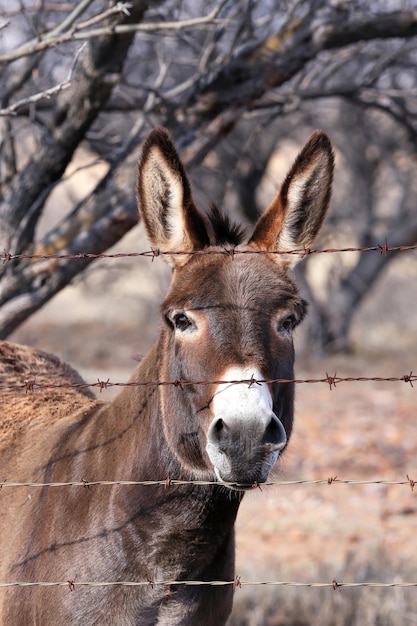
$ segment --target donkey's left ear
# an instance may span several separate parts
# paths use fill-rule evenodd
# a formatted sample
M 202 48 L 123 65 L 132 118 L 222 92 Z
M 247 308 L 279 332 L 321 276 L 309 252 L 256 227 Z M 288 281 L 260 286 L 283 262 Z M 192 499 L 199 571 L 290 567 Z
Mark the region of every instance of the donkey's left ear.
M 138 166 L 137 189 L 138 206 L 140 214 L 144 222 L 151 245 L 164 252 L 190 252 L 203 248 L 209 244 L 209 239 L 204 219 L 194 203 L 191 192 L 190 184 L 181 161 L 168 132 L 163 128 L 155 128 L 148 136 L 144 144 Z M 173 255 L 170 260 L 173 265 L 182 264 L 185 259 L 177 255 Z
M 282 252 L 300 249 L 309 248 L 318 234 L 329 205 L 330 199 L 334 165 L 334 157 L 332 147 L 328 136 L 322 131 L 315 131 L 311 136 L 296 159 L 279 192 L 271 204 L 261 216 L 256 225 L 250 244 L 257 248 Z M 299 255 L 291 254 L 287 255 L 276 255 L 277 262 L 284 262 L 292 267 L 299 259 Z

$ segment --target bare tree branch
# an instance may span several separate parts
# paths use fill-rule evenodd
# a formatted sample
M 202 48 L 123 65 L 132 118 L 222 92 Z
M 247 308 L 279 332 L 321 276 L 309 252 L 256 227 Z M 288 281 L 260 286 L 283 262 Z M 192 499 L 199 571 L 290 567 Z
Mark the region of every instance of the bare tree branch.
M 187 114 L 195 117 L 192 125 L 200 121 L 201 117 L 212 118 L 226 106 L 242 105 L 243 101 L 248 105 L 262 97 L 264 93 L 280 86 L 287 82 L 321 51 L 338 48 L 367 39 L 399 37 L 407 38 L 417 35 L 417 11 L 401 11 L 354 20 L 347 26 L 346 19 L 341 18 L 336 11 L 323 17 L 317 14 L 313 20 L 311 13 L 300 20 L 289 20 L 284 24 L 279 32 L 258 43 L 257 47 L 251 49 L 249 55 L 245 50 L 236 56 L 196 93 L 194 106 L 187 109 Z
M 348 21 L 342 15 L 339 20 L 332 22 L 324 23 L 318 27 L 315 37 L 316 45 L 323 49 L 333 49 L 340 48 L 359 41 L 366 41 L 378 39 L 398 38 L 402 38 L 406 39 L 417 35 L 417 10 L 402 10 L 383 14 L 372 14 L 365 16 L 359 15 Z
M 51 132 L 45 135 L 44 140 L 40 148 L 32 157 L 26 167 L 16 176 L 4 195 L 3 201 L 0 205 L 0 227 L 6 247 L 10 247 L 13 240 L 17 250 L 25 247 L 31 239 L 33 230 L 47 195 L 53 184 L 63 173 L 76 147 L 108 98 L 114 85 L 117 81 L 133 37 L 132 33 L 123 36 L 111 35 L 91 43 L 82 51 L 69 88 L 60 93 L 54 115 L 54 124 Z M 128 21 L 139 21 L 147 6 L 146 0 L 136 0 L 132 7 L 131 15 L 119 17 Z M 31 214 L 31 227 L 21 231 L 20 226 L 23 216 Z
M 90 25 L 90 20 L 74 27 L 67 32 L 54 36 L 41 37 L 40 41 L 31 42 L 17 49 L 5 54 L 0 55 L 0 65 L 6 63 L 28 56 L 65 43 L 83 40 L 89 40 L 107 36 L 133 34 L 140 31 L 147 32 L 178 30 L 186 28 L 195 28 L 218 24 L 222 21 L 215 18 L 218 12 L 218 7 L 207 16 L 174 22 L 146 23 L 142 24 L 138 23 L 122 24 L 93 29 L 83 32 L 78 32 L 82 29 Z M 118 3 L 117 7 L 117 12 L 124 12 L 126 7 L 130 7 L 130 3 Z M 116 12 L 116 11 L 107 11 L 105 17 Z
M 136 161 L 135 153 L 129 155 L 130 162 L 122 162 L 116 170 L 106 177 L 86 202 L 82 203 L 70 219 L 71 225 L 76 229 L 76 234 L 71 233 L 68 221 L 65 227 L 56 233 L 56 238 L 60 237 L 60 250 L 65 254 L 77 254 L 89 249 L 103 252 L 115 243 L 136 223 L 138 218 L 135 198 L 131 191 L 134 187 L 136 170 L 133 166 Z M 5 337 L 32 313 L 37 310 L 56 293 L 71 281 L 73 277 L 89 265 L 93 259 L 80 258 L 78 262 L 63 260 L 58 262 L 51 259 L 39 262 L 20 264 L 18 271 L 8 272 L 3 277 L 0 293 L 0 337 Z M 55 246 L 52 240 L 49 244 L 38 246 L 35 250 L 51 252 Z
M 263 13 L 262 3 L 246 1 L 207 0 L 207 6 L 192 3 L 193 18 L 183 13 L 185 4 L 164 0 L 135 0 L 129 5 L 114 1 L 94 15 L 91 0 L 83 0 L 67 7 L 67 17 L 50 30 L 42 29 L 41 18 L 35 15 L 33 32 L 42 34 L 0 57 L 4 65 L 20 59 L 3 86 L 2 111 L 5 137 L 0 147 L 4 192 L 0 208 L 0 230 L 5 251 L 74 254 L 103 252 L 137 222 L 134 188 L 136 153 L 146 126 L 157 124 L 169 126 L 188 169 L 196 168 L 235 128 L 244 115 L 245 124 L 263 112 L 269 126 L 288 113 L 300 121 L 307 102 L 323 98 L 361 103 L 361 115 L 371 107 L 386 111 L 412 133 L 417 134 L 413 51 L 417 27 L 417 11 L 374 12 L 354 10 L 329 0 L 298 0 Z M 0 268 L 0 328 L 4 337 L 92 261 L 80 257 L 79 262 L 49 259 L 41 261 L 11 260 Z M 110 170 L 87 199 L 74 206 L 62 223 L 34 244 L 34 231 L 46 199 L 63 174 L 76 149 L 85 138 L 110 164 Z M 58 48 L 62 43 L 82 40 L 87 40 L 69 79 L 63 81 L 59 73 L 54 87 L 46 71 L 65 49 Z M 18 112 L 37 124 L 36 133 L 42 133 L 40 141 L 23 165 L 17 161 L 15 136 L 22 118 L 15 119 Z M 340 285 L 347 303 L 360 302 L 349 282 L 373 281 L 385 263 L 370 265 L 361 258 L 356 268 L 346 272 Z M 376 219 L 371 201 L 360 215 L 369 235 Z M 259 169 L 251 179 L 251 214 L 256 215 L 256 189 L 261 177 Z M 276 136 L 271 136 L 263 155 L 266 159 L 275 149 Z M 146 12 L 162 5 L 160 13 L 147 13 L 148 23 L 141 22 Z M 381 55 L 382 39 L 401 37 L 388 44 Z M 38 70 L 44 87 L 40 89 L 31 67 Z M 136 32 L 143 34 L 127 54 Z M 350 312 L 346 311 L 344 331 L 348 326 Z M 407 77 L 403 84 L 391 76 Z M 237 193 L 242 197 L 245 180 Z
M 0 116 L 16 115 L 18 110 L 23 107 L 40 102 L 42 100 L 47 100 L 58 94 L 62 91 L 70 87 L 71 81 L 67 80 L 55 86 L 37 93 L 22 99 L 7 107 L 0 110 Z
M 310 302 L 314 302 L 319 315 L 322 320 L 321 326 L 323 330 L 321 341 L 323 347 L 328 351 L 334 351 L 346 350 L 349 346 L 349 330 L 354 316 L 363 300 L 369 291 L 369 286 L 374 283 L 383 270 L 397 257 L 398 253 L 392 252 L 385 256 L 381 254 L 367 254 L 362 252 L 357 263 L 341 283 L 337 291 L 333 292 L 331 298 L 324 307 L 314 300 L 313 295 L 310 291 L 311 298 Z M 395 246 L 414 245 L 417 240 L 417 220 L 415 219 L 405 226 L 389 231 L 386 239 L 389 245 Z

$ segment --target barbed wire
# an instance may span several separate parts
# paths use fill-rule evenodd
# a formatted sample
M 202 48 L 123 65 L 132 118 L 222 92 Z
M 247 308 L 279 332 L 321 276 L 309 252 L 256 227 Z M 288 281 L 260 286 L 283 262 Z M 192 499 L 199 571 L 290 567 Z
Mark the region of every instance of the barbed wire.
M 235 590 L 247 586 L 297 587 L 302 588 L 330 588 L 340 592 L 344 588 L 417 588 L 417 582 L 338 582 L 334 579 L 330 582 L 309 582 L 266 580 L 244 580 L 238 575 L 232 580 L 212 580 L 208 581 L 198 580 L 164 580 L 160 581 L 149 579 L 145 581 L 78 581 L 71 579 L 64 581 L 24 581 L 0 582 L 0 589 L 15 588 L 47 588 L 66 587 L 72 592 L 78 588 L 128 587 L 132 588 L 155 587 L 166 587 L 168 592 L 173 586 L 232 586 Z M 223 485 L 213 481 L 187 481 L 168 479 L 161 481 L 100 481 L 88 482 L 84 480 L 67 483 L 0 483 L 0 490 L 5 487 L 49 487 L 80 486 L 87 488 L 96 485 L 158 485 L 166 487 L 177 485 Z M 363 480 L 339 479 L 337 476 L 325 479 L 307 480 L 280 480 L 267 482 L 262 485 L 337 484 L 335 483 L 359 485 L 377 484 L 392 485 L 409 485 L 414 492 L 415 482 L 407 474 L 407 480 L 400 481 L 388 480 Z M 222 483 L 227 486 L 232 483 Z
M 241 483 L 203 480 L 189 480 L 173 479 L 169 477 L 163 480 L 145 480 L 141 481 L 129 480 L 117 480 L 89 481 L 84 479 L 76 481 L 60 482 L 14 482 L 6 481 L 0 482 L 0 491 L 4 488 L 48 488 L 71 487 L 79 487 L 88 488 L 96 486 L 161 486 L 165 488 L 176 486 L 200 486 L 233 487 L 251 487 L 262 491 L 262 487 L 279 486 L 310 485 L 330 485 L 334 484 L 357 485 L 375 485 L 398 486 L 408 486 L 413 493 L 416 483 L 407 473 L 406 479 L 400 480 L 378 479 L 342 479 L 334 476 L 323 479 L 307 479 L 273 480 L 262 483 L 254 483 L 250 485 Z
M 57 260 L 109 259 L 126 258 L 147 257 L 153 259 L 157 257 L 169 256 L 200 255 L 225 255 L 229 256 L 258 254 L 263 255 L 297 255 L 303 257 L 314 254 L 360 252 L 377 252 L 386 256 L 391 252 L 417 251 L 417 244 L 409 245 L 391 246 L 385 240 L 384 244 L 377 244 L 373 246 L 365 247 L 327 248 L 308 248 L 294 249 L 285 251 L 257 249 L 241 249 L 237 247 L 214 249 L 171 251 L 164 251 L 152 248 L 141 252 L 113 253 L 91 253 L 83 252 L 72 254 L 57 253 L 49 254 L 29 254 L 27 253 L 15 254 L 5 250 L 0 257 L 0 261 L 4 264 L 14 260 L 46 260 L 50 259 Z
M 330 582 L 308 582 L 263 580 L 259 581 L 243 580 L 237 575 L 233 581 L 170 580 L 158 581 L 77 581 L 69 579 L 65 581 L 7 582 L 0 582 L 0 588 L 43 588 L 66 587 L 72 592 L 78 587 L 127 587 L 136 588 L 148 586 L 157 586 L 169 588 L 173 586 L 232 586 L 236 589 L 245 586 L 303 587 L 318 588 L 330 588 L 341 591 L 342 588 L 417 588 L 417 582 L 338 582 L 334 579 Z M 375 376 L 345 377 L 327 374 L 322 378 L 296 379 L 255 379 L 200 381 L 145 381 L 115 382 L 98 380 L 94 383 L 36 383 L 36 376 L 11 385 L 0 384 L 0 390 L 5 391 L 19 390 L 28 393 L 44 389 L 97 387 L 101 392 L 110 387 L 143 386 L 158 386 L 173 385 L 181 388 L 192 385 L 233 384 L 246 384 L 250 386 L 265 383 L 290 384 L 328 384 L 330 391 L 342 382 L 406 382 L 412 386 L 417 380 L 417 376 L 412 371 L 408 374 L 389 377 Z M 168 479 L 148 481 L 121 480 L 91 481 L 84 479 L 78 481 L 58 482 L 16 482 L 6 481 L 0 482 L 0 491 L 9 488 L 59 488 L 74 487 L 91 488 L 95 486 L 158 486 L 166 488 L 185 485 L 200 486 L 248 487 L 240 484 L 214 481 Z M 269 250 L 241 250 L 234 248 L 225 250 L 177 251 L 172 252 L 153 249 L 141 252 L 102 254 L 85 253 L 71 254 L 13 254 L 5 251 L 0 258 L 3 264 L 17 259 L 48 260 L 74 260 L 90 258 L 103 258 L 107 259 L 145 257 L 153 259 L 160 256 L 200 254 L 224 254 L 232 257 L 236 254 L 271 254 Z M 375 480 L 341 479 L 336 476 L 319 479 L 274 480 L 259 484 L 248 485 L 254 489 L 273 486 L 318 485 L 326 484 L 407 486 L 414 492 L 415 482 L 408 474 L 404 480 L 373 479 Z M 290 254 L 305 256 L 322 253 L 375 252 L 386 255 L 390 252 L 417 250 L 417 245 L 407 246 L 389 246 L 387 242 L 372 247 L 311 249 L 300 249 L 283 252 L 272 252 L 272 254 Z
M 61 382 L 40 383 L 36 382 L 36 374 L 31 378 L 26 377 L 23 381 L 10 384 L 0 383 L 0 391 L 22 391 L 26 393 L 47 389 L 72 389 L 98 388 L 100 393 L 108 388 L 117 387 L 140 387 L 149 386 L 154 387 L 173 386 L 183 388 L 188 386 L 203 385 L 225 385 L 244 384 L 250 387 L 263 384 L 328 384 L 331 391 L 341 383 L 350 382 L 382 382 L 387 383 L 402 382 L 407 383 L 414 387 L 413 383 L 417 381 L 417 375 L 412 372 L 398 376 L 387 377 L 377 376 L 370 377 L 362 376 L 357 377 L 349 376 L 345 377 L 326 374 L 324 378 L 294 379 L 279 378 L 271 379 L 257 379 L 252 376 L 250 379 L 199 381 L 193 380 L 149 381 L 111 382 L 109 378 L 92 383 L 84 382 L 79 383 Z
M 149 587 L 153 588 L 157 586 L 167 587 L 168 589 L 173 586 L 232 586 L 236 589 L 245 586 L 303 587 L 318 588 L 331 588 L 339 591 L 343 588 L 356 588 L 360 587 L 379 588 L 406 588 L 417 587 L 417 582 L 338 582 L 334 579 L 330 582 L 307 582 L 266 580 L 260 581 L 242 580 L 238 575 L 234 580 L 230 581 L 216 580 L 209 581 L 197 580 L 173 580 L 155 581 L 151 580 L 141 581 L 77 581 L 73 580 L 61 581 L 44 581 L 30 582 L 26 581 L 6 582 L 0 582 L 0 589 L 5 588 L 18 587 L 23 588 L 27 587 L 31 588 L 36 587 L 66 587 L 71 591 L 75 591 L 76 587 Z

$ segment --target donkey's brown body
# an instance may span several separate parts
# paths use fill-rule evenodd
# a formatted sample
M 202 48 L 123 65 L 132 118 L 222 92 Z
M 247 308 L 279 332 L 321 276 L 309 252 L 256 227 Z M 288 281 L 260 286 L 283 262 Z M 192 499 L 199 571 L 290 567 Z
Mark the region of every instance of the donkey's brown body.
M 264 482 L 291 435 L 293 415 L 293 385 L 234 383 L 238 380 L 293 378 L 292 329 L 303 317 L 305 307 L 287 271 L 297 257 L 276 252 L 310 245 L 320 228 L 329 200 L 333 161 L 329 141 L 323 133 L 314 133 L 298 158 L 276 199 L 256 224 L 248 243 L 215 211 L 209 219 L 195 208 L 185 173 L 166 132 L 159 128 L 147 138 L 140 163 L 138 181 L 139 206 L 152 245 L 162 252 L 173 252 L 170 258 L 174 271 L 170 290 L 160 309 L 165 320 L 159 339 L 132 375 L 132 382 L 206 381 L 210 384 L 129 386 L 109 405 L 103 405 L 81 388 L 36 389 L 2 391 L 0 405 L 0 481 L 35 482 L 196 479 L 248 485 Z M 220 486 L 94 486 L 84 487 L 4 488 L 0 495 L 0 582 L 29 581 L 101 581 L 234 580 L 234 523 L 243 491 Z M 167 624 L 220 625 L 226 622 L 232 606 L 232 586 L 147 585 L 143 587 L 109 587 L 41 588 L 0 590 L 0 623 L 15 625 L 42 624 Z M 0 346 L 2 384 L 10 387 L 25 380 L 51 384 L 80 382 L 77 374 L 54 357 L 3 342 Z M 266 249 L 272 254 L 242 254 Z M 203 249 L 211 254 L 189 254 Z M 236 247 L 236 254 L 224 254 Z

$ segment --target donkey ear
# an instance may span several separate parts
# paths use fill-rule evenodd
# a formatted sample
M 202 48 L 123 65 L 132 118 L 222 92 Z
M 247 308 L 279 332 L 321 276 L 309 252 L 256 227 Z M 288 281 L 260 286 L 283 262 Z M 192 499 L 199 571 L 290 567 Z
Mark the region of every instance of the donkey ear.
M 137 193 L 139 212 L 144 222 L 151 245 L 164 252 L 173 251 L 182 251 L 189 252 L 203 248 L 209 244 L 209 239 L 204 219 L 195 205 L 191 193 L 190 185 L 181 161 L 168 132 L 163 128 L 156 128 L 150 133 L 145 141 L 138 166 Z M 174 263 L 181 261 L 176 257 L 172 257 Z
M 256 225 L 250 243 L 261 249 L 281 252 L 310 247 L 319 231 L 328 208 L 330 199 L 334 165 L 334 156 L 330 141 L 326 134 L 322 131 L 315 131 L 311 136 L 296 159 L 279 192 L 271 204 L 261 216 Z M 299 259 L 297 255 L 284 255 L 285 262 L 292 267 Z M 280 254 L 276 261 L 283 260 Z

